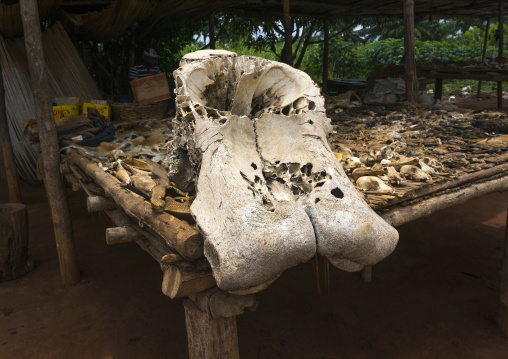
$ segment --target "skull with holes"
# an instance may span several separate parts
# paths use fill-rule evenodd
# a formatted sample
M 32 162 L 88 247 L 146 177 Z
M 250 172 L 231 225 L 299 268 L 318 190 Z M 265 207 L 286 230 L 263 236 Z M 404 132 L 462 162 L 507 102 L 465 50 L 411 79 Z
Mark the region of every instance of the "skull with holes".
M 318 88 L 307 74 L 281 63 L 219 50 L 193 52 L 185 56 L 175 72 L 177 113 L 173 122 L 174 146 L 167 160 L 170 170 L 170 178 L 181 188 L 187 190 L 196 189 L 197 195 L 190 209 L 205 242 L 205 255 L 212 267 L 219 288 L 238 294 L 254 293 L 267 287 L 285 270 L 313 257 L 316 252 L 328 258 L 333 265 L 347 271 L 356 271 L 380 261 L 393 251 L 398 240 L 398 233 L 372 210 L 349 180 L 331 150 L 326 140 L 332 129 Z

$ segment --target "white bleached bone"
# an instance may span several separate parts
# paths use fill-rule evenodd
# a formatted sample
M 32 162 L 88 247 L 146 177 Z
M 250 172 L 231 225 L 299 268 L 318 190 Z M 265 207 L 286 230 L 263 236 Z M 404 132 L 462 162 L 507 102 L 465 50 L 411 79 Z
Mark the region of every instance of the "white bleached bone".
M 425 172 L 421 169 L 413 165 L 404 165 L 399 170 L 400 174 L 407 178 L 417 181 L 426 181 L 431 180 L 431 176 L 427 173 Z
M 380 179 L 374 176 L 364 176 L 357 179 L 356 182 L 358 188 L 363 191 L 375 194 L 392 194 L 394 191 L 394 189 L 386 184 Z
M 313 257 L 316 252 L 328 257 L 333 264 L 345 270 L 360 270 L 363 266 L 376 263 L 393 251 L 398 239 L 397 231 L 381 219 L 365 202 L 362 195 L 353 186 L 328 145 L 327 137 L 331 132 L 330 120 L 325 115 L 324 103 L 318 88 L 306 74 L 287 65 L 254 57 L 238 56 L 228 52 L 207 51 L 201 54 L 186 55 L 175 73 L 177 114 L 173 122 L 174 136 L 173 147 L 166 161 L 170 164 L 170 177 L 174 182 L 195 183 L 198 192 L 190 210 L 205 240 L 205 255 L 211 264 L 214 276 L 220 289 L 244 294 L 257 291 L 273 281 L 286 269 Z

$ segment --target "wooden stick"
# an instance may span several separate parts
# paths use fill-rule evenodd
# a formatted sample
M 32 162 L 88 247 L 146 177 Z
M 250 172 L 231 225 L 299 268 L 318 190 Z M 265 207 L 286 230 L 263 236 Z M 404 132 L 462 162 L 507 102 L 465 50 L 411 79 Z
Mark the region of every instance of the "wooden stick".
M 504 25 L 504 21 L 503 6 L 504 4 L 502 0 L 498 0 L 498 37 L 499 41 L 498 50 L 498 57 L 500 60 L 503 59 L 503 53 Z M 503 99 L 502 82 L 498 80 L 497 85 L 497 109 L 502 111 L 503 107 Z
M 482 180 L 497 175 L 502 174 L 508 171 L 508 163 L 507 163 L 470 174 L 463 175 L 454 180 L 447 181 L 442 183 L 438 183 L 420 188 L 405 194 L 404 197 L 389 201 L 386 205 L 376 208 L 376 210 L 392 206 L 392 205 L 414 199 L 431 194 L 435 194 L 439 192 L 466 184 L 470 184 L 475 181 Z
M 472 185 L 453 192 L 430 198 L 424 201 L 412 205 L 408 205 L 404 207 L 397 207 L 380 214 L 383 219 L 395 227 L 432 214 L 440 210 L 460 204 L 462 204 L 472 199 L 477 198 L 490 193 L 498 191 L 504 191 L 508 190 L 508 176 L 504 176 L 496 179 Z
M 122 227 L 106 228 L 106 241 L 108 245 L 133 242 L 136 241 L 141 241 L 147 239 L 143 235 L 138 232 L 129 225 L 126 225 Z
M 328 83 L 329 60 L 329 19 L 325 16 L 323 27 L 324 40 L 323 47 L 323 64 L 322 87 L 322 93 L 326 93 L 328 89 L 327 83 Z
M 484 63 L 486 58 L 486 54 L 488 42 L 488 34 L 490 26 L 490 18 L 488 18 L 487 21 L 485 28 L 485 33 L 483 46 L 482 53 L 482 63 Z M 479 95 L 481 94 L 482 84 L 482 80 L 479 80 L 478 84 L 477 95 Z
M 64 176 L 67 181 L 71 186 L 72 190 L 75 192 L 79 191 L 81 188 L 81 186 L 79 182 L 75 176 L 73 174 L 69 173 L 67 174 L 64 175 Z
M 405 78 L 407 102 L 412 103 L 416 103 L 417 101 L 418 83 L 416 71 L 415 48 L 414 21 L 414 0 L 404 0 L 404 50 Z
M 504 247 L 503 254 L 503 261 L 500 276 L 500 292 L 499 297 L 498 310 L 496 318 L 496 322 L 499 327 L 505 336 L 508 337 L 508 212 L 507 217 L 505 229 Z
M 59 171 L 60 157 L 58 139 L 51 104 L 50 90 L 45 66 L 39 17 L 36 0 L 20 0 L 20 6 L 24 32 L 27 57 L 30 73 L 39 132 L 44 169 L 44 183 L 50 207 L 58 253 L 62 280 L 64 284 L 76 284 L 80 278 L 77 256 L 73 241 L 73 235 L 69 208 L 64 183 Z
M 236 295 L 223 291 L 216 287 L 214 287 L 201 293 L 190 295 L 189 297 L 198 307 L 200 309 L 209 315 L 213 318 L 218 318 L 222 317 L 227 318 L 242 315 L 246 308 L 252 311 L 257 310 L 258 302 L 253 295 Z
M 95 212 L 107 210 L 112 210 L 117 208 L 116 204 L 112 201 L 106 198 L 99 196 L 89 196 L 87 199 L 87 207 L 89 212 Z
M 164 275 L 162 286 L 162 292 L 172 299 L 202 292 L 217 285 L 216 282 L 212 275 L 211 269 L 208 263 L 204 261 L 198 261 L 192 263 L 186 262 L 175 265 L 170 265 Z
M 284 43 L 281 55 L 281 61 L 293 67 L 292 48 L 292 40 L 293 24 L 291 19 L 290 10 L 290 0 L 282 0 L 283 8 L 283 17 L 284 39 Z
M 174 217 L 167 213 L 160 213 L 153 210 L 151 204 L 146 201 L 141 197 L 134 194 L 130 191 L 121 188 L 119 181 L 115 178 L 101 169 L 95 164 L 79 154 L 77 151 L 71 150 L 69 153 L 69 159 L 76 164 L 99 185 L 103 188 L 106 194 L 131 217 L 136 218 L 144 223 L 162 237 L 172 247 L 185 257 L 192 260 L 203 257 L 203 239 L 200 233 L 187 223 Z
M 212 318 L 206 313 L 199 309 L 190 299 L 184 300 L 184 306 L 188 339 L 189 359 L 215 359 L 219 358 L 238 359 L 239 355 L 238 338 L 236 322 L 236 317 L 226 318 Z
M 7 181 L 9 198 L 9 202 L 14 203 L 22 203 L 19 178 L 16 164 L 9 130 L 6 110 L 5 93 L 1 63 L 0 61 L 0 140 L 1 152 L 3 159 L 3 164 L 5 171 Z
M 362 281 L 365 283 L 371 283 L 372 279 L 372 266 L 368 265 L 364 267 L 362 271 Z

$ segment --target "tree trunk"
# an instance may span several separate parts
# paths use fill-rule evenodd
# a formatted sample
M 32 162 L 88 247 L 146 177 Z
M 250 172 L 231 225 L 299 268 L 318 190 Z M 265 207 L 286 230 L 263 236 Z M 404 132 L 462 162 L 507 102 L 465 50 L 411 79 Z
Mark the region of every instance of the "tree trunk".
M 490 26 L 490 17 L 487 21 L 485 29 L 485 33 L 483 46 L 482 53 L 482 62 L 483 64 L 486 58 L 486 53 L 488 42 L 488 34 Z M 480 95 L 481 93 L 482 85 L 482 81 L 481 79 L 478 83 L 478 86 L 477 95 Z
M 323 69 L 322 88 L 322 92 L 326 94 L 327 88 L 328 75 L 329 53 L 329 22 L 328 18 L 324 18 L 324 31 L 323 29 L 324 36 L 324 40 L 323 61 Z
M 28 217 L 26 205 L 17 203 L 0 204 L 0 281 L 5 281 L 18 278 L 26 274 L 32 267 L 32 263 L 28 256 L 28 243 L 29 239 L 28 226 Z
M 498 15 L 499 20 L 498 29 L 499 42 L 498 53 L 498 57 L 500 60 L 503 59 L 503 51 L 504 33 L 503 28 L 504 30 L 504 22 L 503 5 L 503 1 L 499 0 Z M 498 110 L 503 110 L 503 104 L 502 89 L 503 89 L 501 80 L 497 84 L 497 106 Z
M 2 73 L 1 64 L 0 65 L 0 140 L 1 152 L 3 159 L 3 164 L 7 181 L 9 196 L 9 202 L 14 203 L 22 203 L 20 187 L 19 178 L 10 136 L 6 110 L 5 95 L 5 91 Z
M 56 127 L 52 112 L 50 90 L 45 65 L 42 43 L 42 39 L 37 4 L 35 0 L 20 0 L 20 6 L 25 38 L 25 43 L 30 74 L 39 132 L 44 171 L 44 182 L 52 217 L 60 265 L 61 276 L 64 284 L 74 284 L 78 282 L 80 277 L 76 251 L 74 245 L 72 228 L 66 192 L 63 179 L 59 172 L 60 160 L 59 148 Z
M 291 66 L 293 65 L 292 52 L 292 23 L 290 15 L 290 5 L 289 0 L 283 0 L 283 12 L 284 14 L 283 23 L 285 38 L 284 45 L 281 56 L 281 61 Z
M 406 93 L 407 101 L 411 103 L 417 103 L 417 98 L 418 84 L 416 72 L 415 49 L 414 24 L 414 0 L 404 0 L 404 44 L 405 52 L 404 50 L 405 75 Z
M 215 24 L 214 13 L 211 13 L 209 16 L 209 27 L 210 49 L 214 49 L 216 48 L 215 39 Z

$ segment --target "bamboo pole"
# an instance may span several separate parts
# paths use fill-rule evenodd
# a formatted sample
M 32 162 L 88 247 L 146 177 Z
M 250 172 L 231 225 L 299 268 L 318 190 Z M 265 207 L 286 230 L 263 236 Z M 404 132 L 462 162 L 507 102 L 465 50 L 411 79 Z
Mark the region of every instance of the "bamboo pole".
M 415 47 L 414 24 L 414 0 L 404 0 L 404 55 L 406 93 L 407 101 L 411 103 L 417 103 L 417 98 L 418 84 L 416 72 Z
M 22 203 L 19 179 L 11 139 L 9 132 L 8 122 L 6 110 L 5 92 L 1 62 L 0 64 L 0 140 L 1 152 L 3 159 L 3 164 L 5 171 L 8 186 L 9 200 L 12 203 Z
M 68 203 L 63 179 L 59 172 L 60 157 L 57 133 L 52 110 L 50 92 L 43 51 L 40 24 L 36 0 L 21 0 L 20 4 L 25 40 L 25 44 L 32 86 L 39 132 L 44 171 L 44 182 L 52 217 L 60 265 L 61 276 L 64 284 L 76 284 L 80 278 L 77 256 L 73 240 L 73 234 Z
M 504 22 L 503 5 L 503 1 L 499 0 L 498 5 L 498 19 L 499 17 L 498 26 L 498 34 L 499 40 L 498 53 L 498 57 L 500 60 L 503 59 L 503 52 L 504 30 Z M 502 86 L 502 82 L 498 80 L 497 85 L 497 106 L 498 110 L 502 110 L 503 108 Z
M 487 21 L 485 28 L 485 33 L 483 46 L 482 53 L 482 63 L 484 63 L 486 58 L 486 53 L 488 42 L 488 34 L 490 26 L 490 18 L 488 18 Z M 481 94 L 482 84 L 482 80 L 479 80 L 478 85 L 477 95 L 479 95 Z
M 327 89 L 328 76 L 329 54 L 329 19 L 325 17 L 324 22 L 324 27 L 323 31 L 324 35 L 323 60 L 323 68 L 322 89 L 323 93 L 326 93 Z

